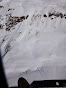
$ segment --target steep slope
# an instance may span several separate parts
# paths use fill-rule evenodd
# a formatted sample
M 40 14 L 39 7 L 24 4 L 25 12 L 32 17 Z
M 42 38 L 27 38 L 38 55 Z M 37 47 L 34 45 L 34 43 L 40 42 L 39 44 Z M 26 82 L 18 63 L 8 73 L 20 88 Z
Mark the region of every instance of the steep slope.
M 1 7 L 0 12 L 0 43 L 2 52 L 3 60 L 7 77 L 8 78 L 9 86 L 12 86 L 17 85 L 17 81 L 20 76 L 25 77 L 28 81 L 30 83 L 34 80 L 54 79 L 66 79 L 66 75 L 65 77 L 66 71 L 65 72 L 66 62 L 66 1 L 64 0 L 56 0 L 58 1 L 52 0 L 18 0 L 2 0 L 4 1 L 0 2 Z

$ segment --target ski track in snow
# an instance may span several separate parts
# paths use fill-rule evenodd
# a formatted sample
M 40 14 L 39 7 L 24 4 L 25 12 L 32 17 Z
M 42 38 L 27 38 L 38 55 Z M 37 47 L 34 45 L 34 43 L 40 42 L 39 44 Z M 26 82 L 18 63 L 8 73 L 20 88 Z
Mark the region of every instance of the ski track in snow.
M 21 22 L 14 26 L 15 29 L 11 28 L 10 31 L 6 31 L 5 28 L 1 29 L 0 30 L 0 44 L 2 52 L 2 55 L 5 55 L 3 59 L 4 66 L 6 74 L 8 80 L 9 86 L 16 86 L 19 77 L 23 77 L 26 78 L 29 83 L 30 83 L 35 80 L 40 80 L 57 79 L 66 79 L 66 69 L 65 71 L 66 65 L 66 20 L 63 16 L 63 18 L 59 17 L 51 16 L 53 17 L 49 17 L 48 18 L 49 13 L 53 13 L 54 11 L 64 14 L 66 14 L 66 1 L 64 0 L 56 0 L 58 1 L 52 0 L 18 0 L 3 0 L 0 3 L 1 6 L 3 6 L 5 7 L 0 10 L 0 15 L 2 15 L 3 19 L 3 21 L 4 25 L 7 20 L 6 14 L 10 14 L 10 12 L 12 16 L 21 17 L 21 16 L 25 16 L 29 15 L 29 17 L 25 20 Z M 7 45 L 10 45 L 10 48 L 8 52 L 6 54 L 5 49 Z M 9 8 L 15 9 L 13 10 L 8 11 Z M 47 16 L 47 17 L 43 17 L 44 14 L 48 15 Z M 6 40 L 2 42 L 3 39 L 5 39 Z M 2 23 L 1 21 L 0 25 Z M 52 18 L 54 19 L 51 19 Z

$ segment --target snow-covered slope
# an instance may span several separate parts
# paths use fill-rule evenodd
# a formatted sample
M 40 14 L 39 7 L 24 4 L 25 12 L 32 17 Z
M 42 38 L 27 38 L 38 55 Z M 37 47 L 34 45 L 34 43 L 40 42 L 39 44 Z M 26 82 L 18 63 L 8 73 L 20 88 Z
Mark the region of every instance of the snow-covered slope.
M 66 41 L 66 0 L 28 0 L 4 0 L 0 2 L 0 44 L 2 52 L 3 60 L 6 73 L 9 84 L 9 86 L 15 86 L 17 85 L 17 81 L 19 77 L 23 77 L 27 79 L 29 83 L 30 83 L 35 80 L 39 80 L 54 79 L 66 79 Z

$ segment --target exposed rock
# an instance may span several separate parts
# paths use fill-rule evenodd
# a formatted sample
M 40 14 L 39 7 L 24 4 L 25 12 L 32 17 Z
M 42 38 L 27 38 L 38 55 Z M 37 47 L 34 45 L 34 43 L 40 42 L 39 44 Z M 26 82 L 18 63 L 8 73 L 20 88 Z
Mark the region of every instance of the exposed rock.
M 0 6 L 0 8 L 5 8 L 2 6 Z
M 66 14 L 64 14 L 57 12 L 52 12 L 54 13 L 49 13 L 49 17 L 55 16 L 56 17 L 62 17 L 60 18 L 66 17 Z
M 6 27 L 6 31 L 10 31 L 9 30 L 20 22 L 21 22 L 29 17 L 27 16 L 29 15 L 25 16 L 18 17 L 12 16 L 10 15 L 7 22 L 5 23 Z M 8 15 L 7 14 L 7 16 L 8 16 Z
M 8 11 L 13 10 L 15 10 L 13 8 L 9 8 Z
M 26 17 L 26 20 L 29 16 L 28 14 Z
M 47 15 L 45 14 L 42 16 L 47 17 Z

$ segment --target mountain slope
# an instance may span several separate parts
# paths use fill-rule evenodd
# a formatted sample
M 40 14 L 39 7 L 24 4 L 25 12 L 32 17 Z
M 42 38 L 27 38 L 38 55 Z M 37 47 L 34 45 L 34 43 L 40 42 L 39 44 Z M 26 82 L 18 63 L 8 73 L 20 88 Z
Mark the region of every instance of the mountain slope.
M 65 72 L 66 62 L 66 1 L 64 0 L 56 0 L 58 1 L 52 0 L 27 0 L 12 0 L 2 0 L 4 1 L 0 2 L 1 9 L 0 10 L 0 43 L 2 52 L 3 60 L 7 77 L 8 78 L 9 86 L 12 86 L 17 85 L 17 81 L 20 76 L 25 77 L 28 81 L 30 84 L 33 80 L 37 80 L 54 79 L 66 79 L 66 75 L 65 77 L 66 71 Z

